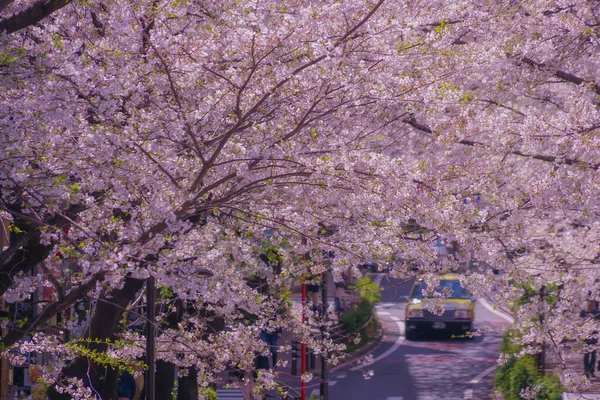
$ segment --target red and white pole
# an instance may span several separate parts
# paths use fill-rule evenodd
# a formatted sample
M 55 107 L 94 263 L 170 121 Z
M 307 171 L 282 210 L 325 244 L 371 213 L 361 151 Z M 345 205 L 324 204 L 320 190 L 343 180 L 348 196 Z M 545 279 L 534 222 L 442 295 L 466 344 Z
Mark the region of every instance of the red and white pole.
M 306 343 L 302 342 L 301 345 L 301 400 L 306 400 L 306 382 L 302 378 L 307 371 Z M 301 288 L 302 297 L 302 324 L 304 325 L 306 321 L 305 311 L 306 309 L 306 285 L 303 281 Z

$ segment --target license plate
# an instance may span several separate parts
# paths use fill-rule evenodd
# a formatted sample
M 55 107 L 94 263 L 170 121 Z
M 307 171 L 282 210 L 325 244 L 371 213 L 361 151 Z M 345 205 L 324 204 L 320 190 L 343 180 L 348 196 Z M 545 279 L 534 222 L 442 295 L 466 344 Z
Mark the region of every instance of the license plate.
M 444 329 L 446 328 L 446 324 L 443 322 L 434 322 L 433 324 L 433 328 L 436 329 Z

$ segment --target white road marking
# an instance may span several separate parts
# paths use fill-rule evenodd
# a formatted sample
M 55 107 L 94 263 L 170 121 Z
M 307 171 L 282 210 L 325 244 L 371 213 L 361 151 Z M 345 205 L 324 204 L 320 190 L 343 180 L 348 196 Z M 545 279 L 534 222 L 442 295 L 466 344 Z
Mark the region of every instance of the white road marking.
M 328 386 L 333 386 L 338 382 L 334 380 L 330 380 Z
M 501 317 L 511 323 L 514 323 L 514 318 L 499 310 L 494 308 L 485 298 L 479 298 L 478 300 L 482 306 L 486 307 L 485 308 Z
M 390 312 L 384 311 L 377 311 L 378 316 L 379 315 L 381 315 L 385 316 L 390 315 Z
M 479 383 L 481 379 L 482 379 L 487 375 L 492 372 L 497 368 L 497 365 L 493 365 L 482 372 L 470 381 L 469 383 L 474 384 L 475 384 Z
M 401 397 L 387 397 L 386 400 L 403 400 L 403 397 L 399 396 Z
M 402 344 L 405 340 L 405 336 L 398 336 L 398 337 L 392 347 L 382 354 L 377 357 L 373 359 L 372 364 L 373 364 L 383 359 L 391 354 L 397 350 Z M 400 321 L 396 318 L 397 320 L 395 321 L 401 333 L 404 332 L 404 322 Z M 355 371 L 369 366 L 363 366 L 359 365 L 350 369 L 351 371 Z
M 400 321 L 400 318 L 393 316 L 390 318 L 394 321 Z
M 347 377 L 347 374 L 341 374 L 336 378 L 341 379 L 343 379 Z
M 472 399 L 473 397 L 473 389 L 466 389 L 464 395 L 464 399 Z

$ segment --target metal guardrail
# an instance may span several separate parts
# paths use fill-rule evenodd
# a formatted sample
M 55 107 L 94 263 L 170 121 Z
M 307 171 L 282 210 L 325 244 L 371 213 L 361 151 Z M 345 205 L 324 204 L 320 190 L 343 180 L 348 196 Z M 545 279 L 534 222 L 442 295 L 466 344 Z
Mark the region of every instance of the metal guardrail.
M 333 342 L 337 344 L 341 343 L 350 337 L 351 333 L 344 325 L 343 323 L 339 323 L 330 327 L 328 331 L 329 335 Z M 376 314 L 373 312 L 366 322 L 357 329 L 357 332 L 360 332 L 362 330 L 372 322 Z
M 328 336 L 331 338 L 334 343 L 339 344 L 349 340 L 351 336 L 351 333 L 343 324 L 338 322 L 327 327 Z M 298 363 L 301 359 L 300 348 L 300 342 L 296 341 L 292 341 L 291 346 L 291 374 L 294 376 L 298 375 Z M 310 348 L 307 348 L 306 359 L 306 364 L 309 369 L 314 369 L 316 360 L 315 354 L 311 350 Z M 375 315 L 374 311 L 367 320 L 357 331 L 360 331 L 373 321 Z M 315 332 L 316 335 L 321 332 L 320 330 Z

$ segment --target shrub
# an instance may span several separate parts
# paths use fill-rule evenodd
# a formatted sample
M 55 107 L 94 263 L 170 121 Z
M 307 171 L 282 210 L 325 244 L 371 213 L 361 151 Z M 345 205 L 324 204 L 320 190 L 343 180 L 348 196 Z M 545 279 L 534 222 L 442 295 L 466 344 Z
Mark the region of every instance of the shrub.
M 527 387 L 540 386 L 540 390 L 536 398 L 540 400 L 560 400 L 565 389 L 561 384 L 557 376 L 553 374 L 542 374 L 538 371 L 534 357 L 530 355 L 519 357 L 515 356 L 521 349 L 511 339 L 513 332 L 507 331 L 504 336 L 502 341 L 501 348 L 502 353 L 509 355 L 508 361 L 498 369 L 494 377 L 494 384 L 502 394 L 506 400 L 521 400 L 520 394 L 521 390 Z
M 200 392 L 204 399 L 207 400 L 218 400 L 217 392 L 213 387 L 207 386 L 201 386 L 200 388 Z M 177 397 L 172 397 L 175 398 Z
M 358 291 L 360 295 L 361 300 L 368 302 L 373 308 L 376 303 L 380 302 L 382 297 L 380 288 L 376 282 L 372 281 L 370 277 L 366 276 L 362 278 L 357 280 L 354 286 L 354 290 Z
M 349 334 L 360 334 L 360 341 L 357 345 L 351 340 L 347 345 L 347 350 L 352 351 L 356 348 L 361 346 L 366 343 L 376 334 L 378 327 L 378 323 L 376 319 L 372 318 L 375 304 L 381 300 L 381 291 L 377 284 L 368 277 L 364 277 L 356 281 L 354 288 L 360 295 L 361 301 L 357 306 L 347 311 L 340 317 L 340 321 L 344 326 Z
M 373 311 L 373 307 L 367 300 L 362 300 L 357 307 L 351 309 L 344 313 L 340 318 L 341 323 L 344 325 L 348 332 L 353 333 L 357 333 L 367 322 L 372 315 Z

